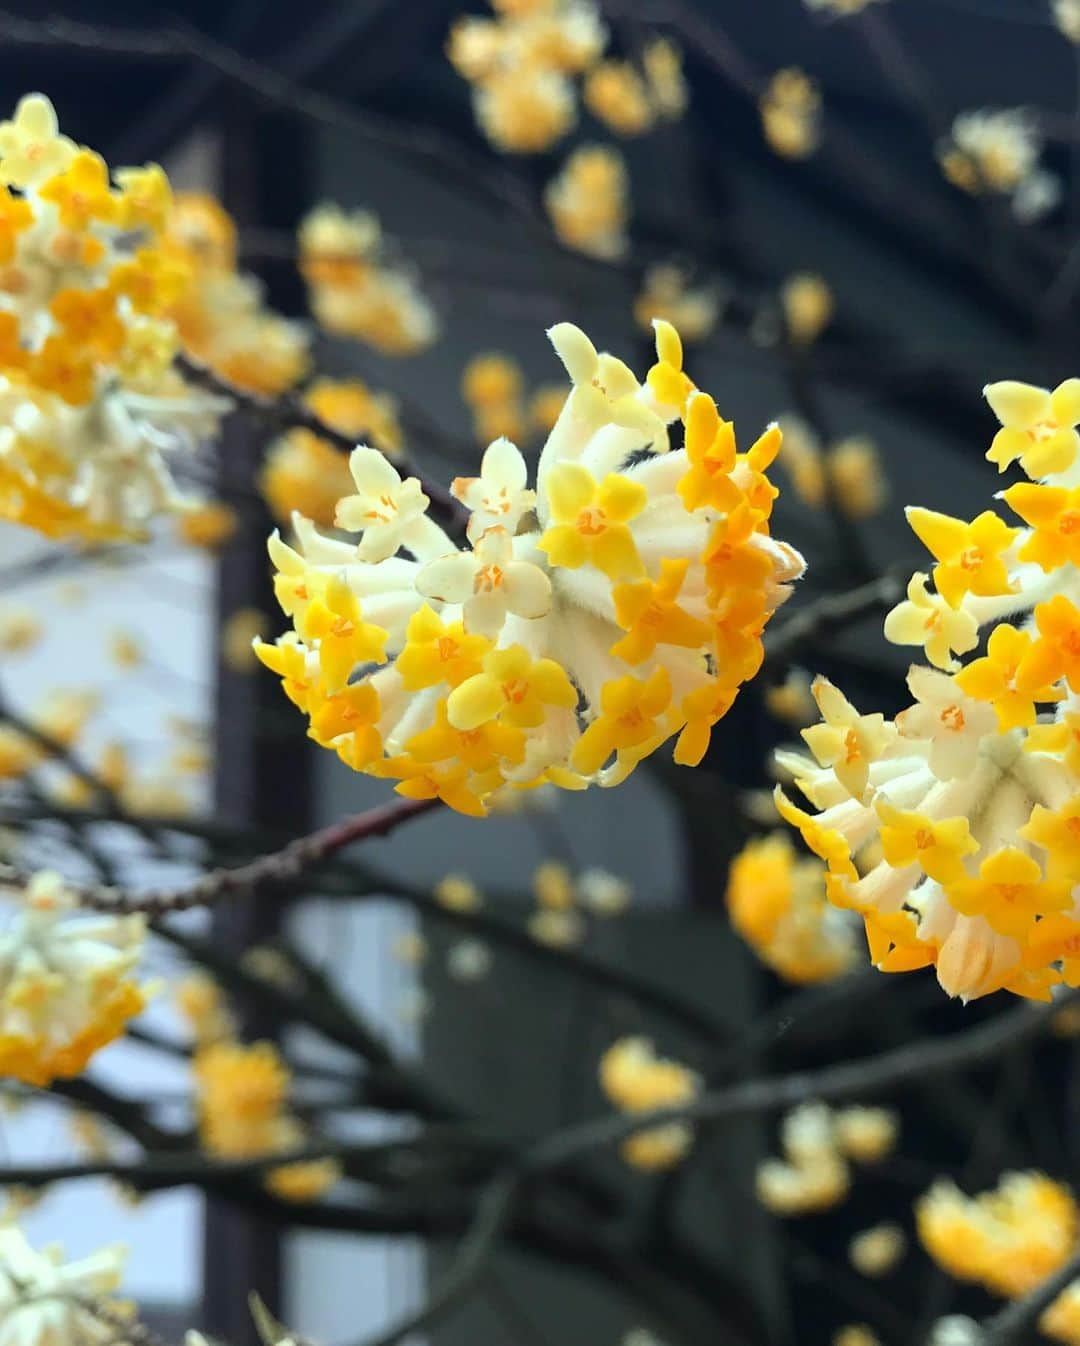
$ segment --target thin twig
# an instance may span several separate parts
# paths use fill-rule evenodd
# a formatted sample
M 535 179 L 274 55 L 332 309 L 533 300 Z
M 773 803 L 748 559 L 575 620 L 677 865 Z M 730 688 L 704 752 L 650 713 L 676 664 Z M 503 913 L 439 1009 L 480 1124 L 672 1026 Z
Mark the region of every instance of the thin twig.
M 1011 1303 L 983 1323 L 982 1335 L 978 1339 L 980 1346 L 1005 1346 L 1025 1339 L 1044 1311 L 1076 1280 L 1080 1279 L 1080 1251 L 1026 1296 Z

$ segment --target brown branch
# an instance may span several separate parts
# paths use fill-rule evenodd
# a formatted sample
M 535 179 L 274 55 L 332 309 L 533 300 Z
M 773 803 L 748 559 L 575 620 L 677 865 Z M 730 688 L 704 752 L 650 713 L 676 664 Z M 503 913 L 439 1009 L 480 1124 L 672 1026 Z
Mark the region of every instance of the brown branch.
M 226 898 L 248 896 L 266 886 L 288 883 L 352 843 L 387 835 L 405 822 L 440 805 L 435 799 L 397 799 L 292 841 L 280 849 L 238 867 L 213 869 L 187 885 L 136 893 L 104 885 L 69 885 L 83 907 L 115 913 L 142 913 L 156 917 L 209 905 Z M 31 876 L 12 865 L 0 864 L 0 884 L 24 888 Z
M 785 620 L 775 623 L 765 639 L 767 664 L 782 664 L 791 659 L 802 646 L 814 638 L 851 625 L 865 617 L 890 607 L 903 597 L 904 585 L 895 573 L 887 573 L 847 592 L 826 595 L 809 603 Z

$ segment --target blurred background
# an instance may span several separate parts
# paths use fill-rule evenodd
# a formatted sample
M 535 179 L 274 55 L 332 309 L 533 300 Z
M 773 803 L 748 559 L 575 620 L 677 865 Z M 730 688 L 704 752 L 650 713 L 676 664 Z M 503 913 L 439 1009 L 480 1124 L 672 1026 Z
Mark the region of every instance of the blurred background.
M 891 0 L 848 19 L 797 0 L 618 0 L 600 5 L 613 49 L 631 59 L 657 31 L 680 46 L 689 99 L 685 114 L 626 139 L 585 107 L 570 134 L 541 154 L 500 155 L 477 126 L 469 85 L 446 56 L 453 23 L 489 8 L 456 0 L 310 0 L 302 7 L 247 0 L 149 5 L 84 0 L 76 6 L 7 5 L 0 13 L 0 91 L 5 109 L 30 89 L 48 93 L 66 130 L 116 164 L 160 160 L 176 188 L 215 195 L 237 222 L 238 267 L 259 277 L 273 310 L 311 325 L 314 368 L 390 395 L 410 457 L 445 479 L 476 464 L 484 444 L 461 384 L 475 355 L 500 351 L 518 364 L 528 394 L 563 380 L 544 328 L 569 319 L 640 371 L 650 362 L 648 278 L 671 266 L 711 313 L 687 348 L 687 368 L 747 437 L 778 416 L 793 424 L 780 465 L 776 531 L 813 559 L 799 604 L 914 567 L 920 553 L 901 512 L 907 501 L 967 515 L 997 488 L 984 453 L 995 425 L 980 388 L 1005 376 L 1051 385 L 1075 371 L 1080 61 L 1045 0 Z M 89 761 L 122 739 L 149 813 L 188 809 L 234 825 L 293 835 L 381 800 L 386 790 L 310 746 L 275 684 L 235 651 L 254 628 L 277 629 L 264 546 L 272 515 L 253 487 L 270 435 L 240 420 L 230 425 L 214 471 L 238 526 L 216 549 L 164 530 L 141 558 L 58 553 L 30 533 L 0 529 L 0 606 L 43 614 L 45 636 L 28 651 L 0 651 L 2 702 L 26 713 L 53 690 L 88 689 L 98 698 L 79 744 Z M 789 671 L 784 660 L 741 696 L 698 774 L 649 765 L 618 793 L 485 823 L 430 816 L 382 845 L 379 863 L 418 887 L 464 871 L 483 889 L 524 893 L 541 862 L 605 869 L 633 885 L 633 909 L 589 930 L 588 951 L 705 1003 L 735 1031 L 758 1022 L 785 993 L 779 979 L 754 963 L 723 917 L 727 862 L 757 826 L 752 793 L 769 784 L 768 750 L 794 733 L 766 704 Z M 737 1178 L 774 1147 L 772 1122 L 745 1124 L 700 1147 L 677 1180 L 629 1178 L 613 1158 L 608 1178 L 629 1188 L 631 1220 L 657 1221 L 656 1266 L 681 1239 L 699 1260 L 706 1303 L 717 1271 L 740 1289 L 739 1332 L 756 1341 L 826 1341 L 839 1322 L 882 1320 L 895 1339 L 916 1340 L 905 1302 L 934 1296 L 938 1311 L 981 1301 L 929 1282 L 928 1263 L 913 1256 L 882 1294 L 841 1266 L 850 1231 L 960 1159 L 991 1095 L 1012 1109 L 979 1158 L 987 1178 L 1018 1153 L 1076 1175 L 1077 1138 L 1044 1121 L 1072 1115 L 1059 1043 L 994 1080 L 910 1100 L 903 1123 L 919 1161 L 897 1162 L 811 1226 L 776 1224 Z M 282 926 L 450 1095 L 512 1130 L 531 1132 L 601 1110 L 594 1063 L 614 1034 L 637 1027 L 628 1009 L 588 986 L 568 993 L 543 966 L 501 952 L 484 978 L 463 983 L 455 932 L 425 926 L 430 956 L 417 968 L 393 952 L 422 927 L 400 904 L 312 901 L 296 914 L 270 899 L 215 918 L 214 939 L 240 949 Z M 127 1205 L 105 1183 L 56 1192 L 26 1217 L 29 1236 L 83 1253 L 115 1237 L 133 1248 L 126 1288 L 166 1331 L 199 1319 L 239 1344 L 249 1333 L 242 1286 L 253 1285 L 314 1340 L 359 1341 L 419 1300 L 445 1255 L 416 1232 L 390 1238 L 280 1227 L 185 1190 Z M 312 324 L 295 238 L 303 216 L 322 200 L 375 213 L 392 256 L 419 282 L 438 320 L 439 340 L 401 357 Z M 431 1332 L 433 1341 L 614 1343 L 637 1325 L 611 1284 L 512 1250 L 496 1259 L 492 1293 Z M 984 108 L 1028 109 L 1052 198 L 1027 219 L 1007 193 L 964 191 L 941 172 L 956 116 Z M 557 240 L 544 218 L 542 192 L 576 145 L 616 144 L 629 176 L 628 246 L 615 258 L 589 256 Z M 841 680 L 851 698 L 891 713 L 903 702 L 907 652 L 885 645 L 874 605 L 798 660 Z M 900 1004 L 877 995 L 772 1062 L 798 1065 L 960 1022 L 922 981 Z M 817 82 L 825 115 L 813 153 L 783 154 L 763 131 L 760 105 L 774 73 L 796 66 Z M 110 1087 L 166 1100 L 183 1092 L 184 1064 L 127 1041 L 99 1063 Z M 6 1154 L 55 1159 L 72 1144 L 60 1109 L 43 1100 L 2 1121 Z M 822 454 L 853 439 L 871 504 L 850 510 L 819 487 Z M 355 1115 L 356 1134 L 397 1134 L 393 1117 Z M 205 750 L 202 768 L 179 772 L 175 753 L 196 738 Z M 829 315 L 818 323 L 819 289 L 790 290 L 797 276 L 824 284 Z M 700 1047 L 673 1031 L 666 1047 L 691 1063 Z M 539 420 L 522 427 L 530 455 L 544 440 Z M 163 1001 L 150 1017 L 168 1032 L 176 1012 Z M 252 1008 L 246 1034 L 277 1030 Z

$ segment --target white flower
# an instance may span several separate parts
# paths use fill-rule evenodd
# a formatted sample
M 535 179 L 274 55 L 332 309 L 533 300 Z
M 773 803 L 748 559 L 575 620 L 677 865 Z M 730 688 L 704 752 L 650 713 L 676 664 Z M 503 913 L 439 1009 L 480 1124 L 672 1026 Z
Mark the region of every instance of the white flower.
M 364 534 L 355 551 L 359 560 L 374 563 L 390 558 L 401 546 L 407 546 L 414 525 L 422 521 L 429 502 L 416 478 L 402 479 L 391 463 L 376 449 L 361 445 L 350 456 L 350 469 L 358 492 L 339 501 L 335 518 L 336 526 Z
M 1061 33 L 1074 43 L 1080 43 L 1080 0 L 1052 0 L 1052 9 L 1055 22 Z
M 491 527 L 499 526 L 513 536 L 523 515 L 535 505 L 535 492 L 527 489 L 527 466 L 521 453 L 508 439 L 501 437 L 490 444 L 481 461 L 480 477 L 457 477 L 452 484 L 452 492 L 471 512 L 467 534 L 473 543 Z
M 479 980 L 485 977 L 489 971 L 492 963 L 492 956 L 488 946 L 475 939 L 465 939 L 453 944 L 447 955 L 447 969 L 450 975 L 457 980 L 465 982 Z
M 66 168 L 76 152 L 76 147 L 70 139 L 60 135 L 56 115 L 51 102 L 41 94 L 29 94 L 20 99 L 13 119 L 0 124 L 0 181 L 22 189 L 38 185 Z
M 552 599 L 551 581 L 538 564 L 514 558 L 514 540 L 504 527 L 491 527 L 480 536 L 471 552 L 456 552 L 427 563 L 417 576 L 417 590 L 426 597 L 452 604 L 462 604 L 466 630 L 490 636 L 499 634 L 508 613 L 528 620 L 543 617 L 550 611 Z M 522 549 L 532 549 L 532 542 L 523 538 Z
M 948 674 L 915 664 L 909 671 L 907 683 L 918 704 L 896 716 L 895 724 L 903 737 L 929 741 L 929 765 L 935 776 L 943 781 L 966 775 L 974 769 L 983 737 L 997 733 L 997 718 L 991 704 L 968 697 Z
M 117 1339 L 117 1327 L 88 1311 L 80 1301 L 99 1301 L 119 1287 L 126 1250 L 117 1245 L 104 1248 L 90 1256 L 64 1265 L 61 1250 L 54 1245 L 40 1251 L 33 1249 L 19 1229 L 11 1226 L 0 1229 L 0 1346 L 92 1346 Z
M 582 872 L 578 879 L 578 890 L 583 904 L 595 914 L 606 916 L 617 915 L 624 911 L 630 903 L 632 892 L 631 885 L 626 881 L 600 868 L 589 868 Z

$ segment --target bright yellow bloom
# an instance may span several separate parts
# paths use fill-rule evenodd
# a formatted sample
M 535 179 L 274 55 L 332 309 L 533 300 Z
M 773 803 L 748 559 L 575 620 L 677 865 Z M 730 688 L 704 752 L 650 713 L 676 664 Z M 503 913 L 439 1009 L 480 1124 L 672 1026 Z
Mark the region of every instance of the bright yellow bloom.
M 1041 868 L 1029 855 L 1015 847 L 1007 847 L 992 854 L 981 862 L 978 878 L 964 877 L 949 884 L 948 893 L 951 904 L 964 915 L 983 915 L 994 928 L 1007 935 L 1022 936 L 1033 926 L 1037 914 L 1066 910 L 1071 904 L 1069 884 L 1061 881 L 1053 882 L 1044 879 Z
M 1061 383 L 1053 391 L 1014 381 L 1005 381 L 986 386 L 984 394 L 1002 424 L 986 456 L 1003 471 L 1018 458 L 1029 477 L 1037 478 L 1066 471 L 1075 461 L 1080 442 L 1076 427 L 1080 420 L 1080 379 L 1072 378 Z
M 498 716 L 504 723 L 521 728 L 535 727 L 543 723 L 549 705 L 571 711 L 577 705 L 577 694 L 561 665 L 550 659 L 534 659 L 521 645 L 502 649 L 493 649 L 484 656 L 482 671 L 457 684 L 449 699 L 448 710 L 451 723 L 463 730 L 471 730 Z
M 645 487 L 627 477 L 612 472 L 598 484 L 586 467 L 565 461 L 553 467 L 547 483 L 553 521 L 537 545 L 548 557 L 552 565 L 575 569 L 585 564 L 592 564 L 611 579 L 632 578 L 642 573 L 643 567 L 627 524 L 643 510 L 647 501 Z
M 299 627 L 300 635 L 309 642 L 319 641 L 319 661 L 326 690 L 332 694 L 343 689 L 355 664 L 380 663 L 385 661 L 385 644 L 389 634 L 385 629 L 363 619 L 359 601 L 341 577 L 334 576 L 329 581 L 322 596 L 312 598 L 307 605 Z
M 607 60 L 596 65 L 587 77 L 584 87 L 584 98 L 588 109 L 618 135 L 629 137 L 638 135 L 649 129 L 653 120 L 653 112 L 645 83 L 631 64 L 625 61 Z
M 689 567 L 689 559 L 674 560 L 666 558 L 661 561 L 660 578 L 655 582 L 645 579 L 616 585 L 613 590 L 616 621 L 628 634 L 611 647 L 611 653 L 631 664 L 640 664 L 654 652 L 658 644 L 668 644 L 688 648 L 700 647 L 708 638 L 708 626 L 686 612 L 677 601 Z
M 412 691 L 444 683 L 454 688 L 482 671 L 484 657 L 491 648 L 491 642 L 484 636 L 467 634 L 461 622 L 445 624 L 426 604 L 409 621 L 407 642 L 396 663 L 406 688 Z
M 76 231 L 86 229 L 91 222 L 113 223 L 118 217 L 118 202 L 110 189 L 108 171 L 103 159 L 92 151 L 80 149 L 67 167 L 40 189 L 40 197 L 57 207 L 61 224 L 65 228 Z
M 792 68 L 779 71 L 772 77 L 759 103 L 764 136 L 774 151 L 784 157 L 796 159 L 808 157 L 818 148 L 821 138 L 821 97 L 816 83 L 799 70 Z
M 834 301 L 831 289 L 822 277 L 809 273 L 799 273 L 787 279 L 779 292 L 788 331 L 793 341 L 802 344 L 809 344 L 815 341 L 831 320 L 834 308 Z
M 1004 556 L 1019 532 L 1009 527 L 992 511 L 984 511 L 970 524 L 943 514 L 918 507 L 909 507 L 906 512 L 909 525 L 938 561 L 933 576 L 937 589 L 952 607 L 956 609 L 967 592 L 983 596 L 997 596 L 1011 591 Z
M 1003 497 L 1012 509 L 1033 528 L 1033 533 L 1020 549 L 1018 556 L 1021 561 L 1032 561 L 1048 572 L 1070 563 L 1074 565 L 1080 563 L 1080 487 L 1070 489 L 1054 486 L 1020 483 L 1003 492 Z
M 970 696 L 993 704 L 1002 731 L 1034 724 L 1036 718 L 1035 703 L 1059 700 L 1062 694 L 1047 682 L 1047 669 L 1030 634 L 1003 623 L 996 627 L 989 638 L 986 655 L 973 661 L 955 675 L 956 685 Z
M 629 190 L 627 169 L 621 155 L 609 146 L 583 145 L 570 155 L 559 174 L 547 184 L 544 195 L 544 203 L 559 239 L 567 246 L 591 256 L 610 259 L 622 256 L 627 248 L 626 228 L 629 211 Z
M 1080 794 L 1054 811 L 1036 803 L 1028 823 L 1018 831 L 1022 839 L 1045 850 L 1048 879 L 1075 883 L 1080 881 Z
M 875 807 L 882 820 L 881 841 L 886 861 L 896 869 L 915 863 L 930 877 L 944 884 L 960 881 L 964 876 L 963 858 L 977 851 L 978 845 L 971 836 L 968 818 L 958 817 L 935 820 L 919 812 L 903 811 L 883 801 L 877 801 Z
M 585 775 L 597 771 L 613 754 L 642 749 L 658 732 L 657 720 L 669 708 L 671 697 L 671 682 L 666 670 L 662 668 L 652 674 L 646 682 L 628 675 L 605 684 L 601 697 L 601 713 L 585 730 L 573 753 L 572 766 Z

